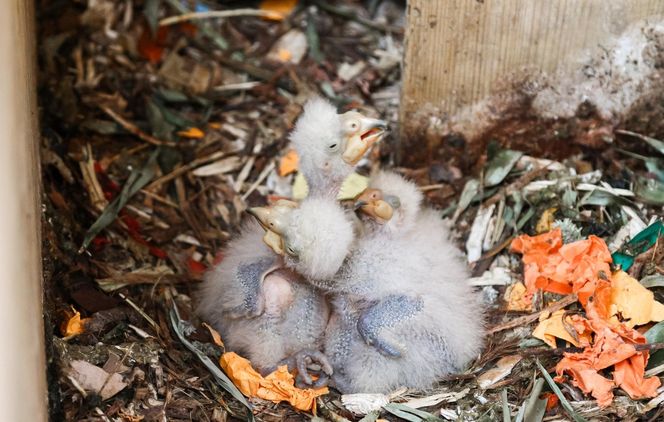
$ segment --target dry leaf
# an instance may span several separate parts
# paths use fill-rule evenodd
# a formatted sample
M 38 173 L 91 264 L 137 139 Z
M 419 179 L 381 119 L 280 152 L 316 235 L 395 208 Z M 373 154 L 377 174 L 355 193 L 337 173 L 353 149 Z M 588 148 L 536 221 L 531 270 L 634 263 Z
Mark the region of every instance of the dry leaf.
M 221 367 L 233 382 L 244 395 L 250 397 L 256 397 L 278 403 L 282 401 L 287 401 L 297 409 L 305 411 L 315 411 L 316 398 L 329 392 L 327 387 L 316 389 L 300 389 L 295 387 L 294 376 L 288 372 L 287 366 L 281 366 L 275 371 L 265 377 L 261 376 L 251 365 L 249 361 L 232 352 L 222 354 L 220 361 Z
M 216 330 L 206 323 L 202 323 L 202 325 L 208 329 L 213 339 L 214 343 L 218 346 L 223 348 L 225 347 L 220 335 Z
M 297 64 L 303 59 L 307 51 L 308 47 L 306 35 L 301 31 L 297 29 L 291 29 L 277 40 L 265 57 L 267 60 L 275 62 Z
M 243 163 L 242 159 L 237 156 L 231 156 L 212 163 L 210 164 L 199 167 L 192 172 L 195 176 L 202 177 L 210 176 L 227 173 L 238 169 Z
M 572 376 L 572 384 L 581 389 L 584 393 L 592 395 L 597 401 L 600 407 L 607 407 L 613 401 L 613 394 L 614 382 L 601 375 L 593 368 L 591 362 L 587 359 L 580 357 L 575 354 L 571 354 L 562 359 L 556 367 L 558 375 L 555 379 L 558 382 L 562 382 L 562 373 L 566 372 Z
M 373 411 L 378 411 L 385 405 L 389 403 L 389 398 L 387 395 L 378 393 L 356 393 L 354 394 L 345 394 L 341 396 L 341 401 L 345 408 L 354 414 L 359 415 L 365 415 Z
M 115 373 L 111 374 L 101 368 L 82 360 L 73 360 L 71 364 L 70 376 L 73 377 L 84 390 L 97 394 L 104 400 L 107 400 L 125 388 L 127 384 L 123 382 L 123 377 L 119 374 Z
M 558 208 L 549 208 L 543 212 L 538 221 L 536 225 L 536 232 L 539 234 L 551 231 L 553 225 L 554 219 L 554 215 Z
M 487 371 L 478 377 L 477 380 L 479 387 L 483 389 L 487 389 L 509 375 L 514 367 L 522 358 L 520 355 L 513 355 L 511 356 L 506 356 L 502 358 L 497 362 L 495 367 Z

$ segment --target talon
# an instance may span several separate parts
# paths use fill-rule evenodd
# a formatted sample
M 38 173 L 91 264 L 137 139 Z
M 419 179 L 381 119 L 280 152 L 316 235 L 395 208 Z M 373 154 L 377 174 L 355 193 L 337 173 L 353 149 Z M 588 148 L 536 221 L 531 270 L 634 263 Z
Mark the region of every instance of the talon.
M 296 386 L 300 388 L 319 388 L 328 384 L 329 379 L 333 372 L 332 367 L 324 354 L 318 351 L 305 349 L 295 354 L 286 360 L 289 364 L 289 368 L 294 367 L 297 369 Z M 309 367 L 313 365 L 321 368 L 317 370 Z M 318 379 L 314 380 L 312 375 L 318 376 Z

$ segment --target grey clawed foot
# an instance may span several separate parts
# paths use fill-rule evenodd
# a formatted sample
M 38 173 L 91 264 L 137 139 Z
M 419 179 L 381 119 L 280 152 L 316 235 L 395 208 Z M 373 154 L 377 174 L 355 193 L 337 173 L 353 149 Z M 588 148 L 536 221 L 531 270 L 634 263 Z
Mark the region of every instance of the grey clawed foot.
M 308 349 L 304 349 L 291 356 L 284 361 L 288 366 L 290 370 L 297 369 L 296 383 L 296 387 L 301 388 L 319 388 L 327 385 L 333 372 L 333 369 L 325 355 L 319 351 Z M 317 379 L 314 380 L 313 376 L 317 376 Z

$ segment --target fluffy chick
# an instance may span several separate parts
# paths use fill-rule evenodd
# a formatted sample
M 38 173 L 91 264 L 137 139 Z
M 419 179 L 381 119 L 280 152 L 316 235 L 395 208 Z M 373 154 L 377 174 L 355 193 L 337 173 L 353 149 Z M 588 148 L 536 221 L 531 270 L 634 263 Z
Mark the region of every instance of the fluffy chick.
M 381 173 L 370 182 L 372 186 L 359 204 L 360 209 L 370 217 L 366 219 L 367 231 L 340 265 L 338 260 L 347 250 L 347 236 L 342 239 L 333 234 L 349 232 L 349 219 L 327 217 L 316 220 L 321 207 L 303 207 L 280 232 L 290 256 L 285 260 L 286 265 L 304 275 L 307 281 L 331 294 L 333 309 L 325 334 L 325 354 L 334 368 L 333 379 L 335 386 L 344 393 L 363 392 L 388 392 L 400 386 L 422 389 L 429 388 L 440 376 L 461 370 L 480 350 L 482 335 L 482 313 L 477 297 L 464 282 L 468 275 L 459 253 L 445 238 L 446 231 L 431 211 L 421 211 L 422 196 L 414 185 L 393 174 Z
M 290 137 L 292 145 L 299 157 L 299 168 L 308 183 L 310 196 L 320 196 L 330 198 L 335 198 L 344 180 L 353 170 L 356 164 L 370 147 L 381 139 L 387 128 L 386 122 L 366 117 L 354 110 L 338 115 L 335 107 L 327 101 L 319 97 L 315 97 L 307 101 Z
M 275 253 L 282 256 L 284 265 L 295 273 L 300 274 L 307 280 L 316 279 L 332 279 L 338 274 L 354 242 L 354 220 L 334 199 L 314 196 L 306 198 L 298 207 L 286 207 L 277 205 L 252 208 L 251 213 L 268 233 L 279 237 L 277 241 L 272 235 L 266 242 Z M 308 376 L 305 363 L 301 361 L 294 364 L 298 367 L 299 380 L 306 384 L 312 384 L 312 379 Z M 326 357 L 320 354 L 309 353 L 325 368 L 329 368 L 330 374 L 332 370 Z M 323 350 L 321 342 L 318 349 Z M 320 335 L 325 332 L 321 328 Z
M 360 199 L 358 206 L 365 215 L 366 232 L 349 258 L 340 275 L 333 284 L 320 286 L 334 292 L 333 313 L 326 332 L 326 354 L 334 369 L 333 381 L 342 392 L 388 392 L 400 386 L 422 389 L 430 388 L 440 376 L 462 370 L 480 351 L 483 335 L 482 313 L 479 298 L 466 283 L 468 273 L 459 252 L 447 238 L 447 230 L 433 211 L 421 208 L 422 196 L 416 186 L 393 173 L 381 172 L 370 181 L 370 188 Z
M 250 360 L 256 369 L 265 375 L 288 360 L 317 359 L 313 351 L 321 349 L 323 335 L 329 316 L 329 305 L 319 290 L 303 281 L 301 277 L 283 266 L 283 262 L 262 242 L 263 228 L 253 221 L 244 226 L 240 235 L 229 243 L 223 254 L 223 260 L 206 274 L 198 295 L 197 314 L 220 332 L 228 350 L 237 352 Z M 300 352 L 312 350 L 311 356 Z

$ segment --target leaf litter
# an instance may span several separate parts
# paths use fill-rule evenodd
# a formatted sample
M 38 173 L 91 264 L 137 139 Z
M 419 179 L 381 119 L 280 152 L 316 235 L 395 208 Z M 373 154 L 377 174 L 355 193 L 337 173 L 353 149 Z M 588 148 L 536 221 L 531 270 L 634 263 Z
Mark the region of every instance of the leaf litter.
M 238 229 L 244 209 L 273 196 L 303 196 L 307 186 L 297 186 L 297 157 L 287 150 L 287 134 L 310 92 L 325 94 L 343 110 L 361 105 L 367 113 L 397 119 L 404 9 L 396 21 L 380 6 L 370 12 L 357 2 L 266 1 L 250 12 L 198 2 L 108 0 L 88 3 L 46 2 L 38 7 L 39 36 L 43 63 L 40 80 L 44 201 L 45 310 L 50 360 L 50 406 L 53 420 L 224 420 L 254 417 L 258 420 L 308 420 L 310 416 L 285 403 L 245 397 L 218 365 L 222 352 L 212 335 L 192 313 L 192 298 L 203 271 L 224 258 L 217 253 Z M 664 372 L 664 330 L 659 309 L 664 297 L 664 239 L 659 228 L 664 203 L 662 141 L 633 131 L 615 130 L 616 142 L 557 161 L 538 151 L 493 144 L 475 167 L 456 156 L 397 170 L 420 185 L 428 201 L 454 220 L 453 234 L 471 258 L 474 280 L 489 306 L 487 348 L 466 372 L 447 376 L 432 392 L 402 391 L 378 397 L 342 397 L 334 390 L 316 399 L 317 415 L 332 420 L 543 420 L 566 418 L 581 420 L 655 419 L 659 414 L 664 395 L 656 386 Z M 378 163 L 395 163 L 396 132 L 362 165 L 362 175 Z M 347 197 L 367 183 L 358 176 L 347 186 Z M 509 247 L 526 252 L 523 262 Z

